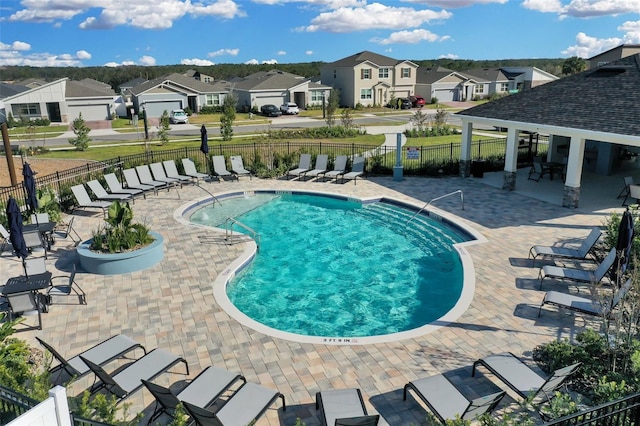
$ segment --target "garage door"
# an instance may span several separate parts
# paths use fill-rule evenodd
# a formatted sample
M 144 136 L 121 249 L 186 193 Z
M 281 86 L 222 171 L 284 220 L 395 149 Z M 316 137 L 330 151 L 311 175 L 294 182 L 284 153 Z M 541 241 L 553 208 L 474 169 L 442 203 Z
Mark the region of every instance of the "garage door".
M 283 97 L 281 96 L 275 97 L 277 96 L 257 96 L 255 100 L 256 106 L 260 107 L 264 105 L 271 104 L 275 105 L 278 107 L 283 104 Z
M 455 95 L 456 91 L 454 90 L 447 89 L 443 90 L 435 90 L 435 94 L 434 95 L 438 100 L 440 102 L 455 101 Z
M 85 121 L 110 120 L 109 107 L 107 104 L 99 105 L 93 105 L 68 105 L 68 109 L 69 121 L 73 121 L 75 119 L 79 117 L 80 113 L 82 113 L 82 116 Z
M 146 110 L 148 117 L 159 118 L 165 110 L 169 113 L 175 109 L 182 109 L 182 105 L 181 101 L 166 101 L 162 102 L 146 102 L 144 106 Z

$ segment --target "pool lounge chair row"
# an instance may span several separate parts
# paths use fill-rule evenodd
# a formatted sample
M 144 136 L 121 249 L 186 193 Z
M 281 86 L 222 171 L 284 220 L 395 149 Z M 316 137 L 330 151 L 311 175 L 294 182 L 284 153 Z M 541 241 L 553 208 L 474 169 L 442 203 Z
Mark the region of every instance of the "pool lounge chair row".
M 175 394 L 169 389 L 152 382 L 155 377 L 170 370 L 179 363 L 183 363 L 189 376 L 189 367 L 185 359 L 162 349 L 147 351 L 143 345 L 124 335 L 116 335 L 67 360 L 49 344 L 39 337 L 35 337 L 59 363 L 49 370 L 56 382 L 60 382 L 61 374 L 66 372 L 65 383 L 79 378 L 91 372 L 96 376 L 94 383 L 89 390 L 91 394 L 104 390 L 121 402 L 134 392 L 144 387 L 154 396 L 156 402 L 154 412 L 150 415 L 149 424 L 163 414 L 173 417 L 179 402 L 198 425 L 211 425 L 234 426 L 252 424 L 278 400 L 282 400 L 283 410 L 286 410 L 285 399 L 281 393 L 258 384 L 247 382 L 242 375 L 212 366 L 206 368 L 186 385 L 179 393 Z M 131 363 L 109 374 L 105 369 L 114 360 L 127 356 L 130 360 L 130 353 L 140 349 L 145 353 Z M 214 412 L 209 410 L 224 394 L 226 398 L 223 405 Z
M 231 156 L 230 159 L 231 169 L 227 169 L 226 161 L 223 155 L 211 156 L 212 166 L 212 175 L 220 181 L 224 179 L 239 180 L 239 176 L 249 176 L 250 180 L 252 177 L 252 173 L 244 167 L 243 161 L 241 156 Z
M 347 159 L 346 155 L 337 156 L 335 160 L 333 170 L 328 170 L 328 155 L 324 154 L 317 155 L 315 164 L 313 168 L 311 166 L 311 154 L 301 154 L 299 164 L 294 168 L 288 171 L 286 175 L 287 179 L 291 176 L 297 176 L 299 180 L 304 181 L 314 178 L 320 179 L 321 177 L 323 182 L 327 179 L 331 180 L 340 178 L 342 183 L 348 180 L 353 180 L 355 185 L 358 177 L 363 176 L 365 167 L 365 158 L 360 156 L 354 158 L 352 168 L 350 172 L 346 171 Z

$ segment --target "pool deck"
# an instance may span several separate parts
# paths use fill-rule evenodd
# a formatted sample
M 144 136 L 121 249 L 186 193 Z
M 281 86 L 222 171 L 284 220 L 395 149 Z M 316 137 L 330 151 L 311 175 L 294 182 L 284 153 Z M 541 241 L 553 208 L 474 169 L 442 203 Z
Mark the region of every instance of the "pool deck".
M 240 178 L 240 182 L 202 183 L 212 193 L 257 190 L 315 190 L 366 198 L 385 196 L 420 204 L 460 188 L 464 194 L 464 211 L 459 197 L 446 197 L 433 205 L 479 231 L 488 241 L 465 247 L 475 264 L 476 290 L 469 309 L 454 321 L 425 336 L 387 343 L 345 346 L 300 343 L 274 338 L 244 327 L 220 309 L 213 296 L 212 282 L 244 250 L 245 242 L 228 246 L 219 232 L 180 224 L 174 218 L 174 211 L 191 200 L 208 196 L 201 188 L 189 186 L 134 201 L 134 220 L 146 223 L 165 238 L 164 261 L 147 270 L 117 276 L 100 276 L 80 272 L 75 279 L 87 294 L 88 305 L 52 305 L 43 318 L 44 330 L 16 334 L 40 349 L 33 336 L 40 336 L 68 358 L 117 333 L 125 334 L 145 345 L 147 349 L 161 348 L 185 357 L 191 370 L 191 379 L 210 364 L 238 372 L 249 380 L 280 391 L 286 397 L 287 411 L 282 411 L 279 401 L 258 420 L 257 425 L 293 425 L 298 417 L 309 426 L 322 423 L 314 404 L 316 391 L 338 388 L 361 388 L 369 412 L 381 414 L 381 425 L 423 425 L 428 411 L 412 397 L 402 401 L 402 387 L 409 381 L 438 373 L 447 373 L 469 398 L 496 390 L 496 380 L 486 371 L 472 379 L 471 366 L 477 358 L 509 350 L 530 362 L 533 347 L 559 338 L 572 338 L 591 323 L 582 316 L 563 313 L 547 307 L 540 319 L 536 315 L 545 290 L 568 290 L 568 285 L 547 280 L 542 291 L 538 289 L 538 270 L 526 257 L 532 244 L 550 245 L 559 241 L 574 241 L 587 235 L 590 227 L 602 225 L 606 213 L 585 209 L 571 210 L 515 192 L 504 191 L 491 185 L 490 175 L 483 179 L 439 178 L 406 178 L 398 183 L 389 177 L 373 177 L 343 184 Z M 67 273 L 76 257 L 73 247 L 59 239 L 46 263 L 54 276 Z M 102 221 L 101 211 L 76 212 L 75 228 L 85 240 Z M 154 408 L 154 398 L 144 389 L 127 398 L 131 412 L 144 411 L 148 415 Z M 185 383 L 184 369 L 179 366 L 154 381 L 178 391 Z M 22 274 L 19 259 L 4 251 L 0 264 L 0 271 L 4 277 Z M 85 376 L 68 387 L 68 394 L 75 396 L 90 386 L 93 378 Z M 517 406 L 510 396 L 502 401 L 498 409 Z M 158 422 L 168 422 L 169 418 L 163 415 Z M 109 371 L 122 364 L 110 364 Z

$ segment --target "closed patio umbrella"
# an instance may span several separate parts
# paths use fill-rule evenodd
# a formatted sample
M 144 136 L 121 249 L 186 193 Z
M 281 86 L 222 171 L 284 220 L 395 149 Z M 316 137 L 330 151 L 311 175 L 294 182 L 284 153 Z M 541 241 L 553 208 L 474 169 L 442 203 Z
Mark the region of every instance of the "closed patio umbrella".
M 23 172 L 22 172 L 24 180 L 23 181 L 27 196 L 25 201 L 31 212 L 31 213 L 35 213 L 38 208 L 38 202 L 36 189 L 35 174 L 32 170 L 29 164 L 25 162 L 23 165 Z
M 6 213 L 8 221 L 10 236 L 10 241 L 17 256 L 24 258 L 28 257 L 28 250 L 23 236 L 22 219 L 22 215 L 16 201 L 13 197 L 10 197 L 6 208 Z
M 629 209 L 626 209 L 621 219 L 618 230 L 618 237 L 616 247 L 617 253 L 615 275 L 617 280 L 627 269 L 631 253 L 630 254 L 633 243 L 634 235 L 634 219 Z
M 201 141 L 200 150 L 205 156 L 205 158 L 207 166 L 207 174 L 209 171 L 209 162 L 207 157 L 208 151 L 209 153 L 208 141 L 208 137 L 207 130 L 204 124 L 203 124 L 200 129 L 201 135 Z

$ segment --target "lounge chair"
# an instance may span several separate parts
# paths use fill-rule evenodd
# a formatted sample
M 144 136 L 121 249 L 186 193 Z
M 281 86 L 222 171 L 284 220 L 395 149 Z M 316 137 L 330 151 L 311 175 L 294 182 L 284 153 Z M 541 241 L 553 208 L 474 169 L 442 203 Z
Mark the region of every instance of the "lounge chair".
M 554 258 L 556 257 L 574 259 L 586 259 L 602 234 L 602 231 L 598 228 L 593 228 L 587 237 L 582 242 L 579 247 L 574 248 L 568 247 L 545 246 L 539 245 L 535 245 L 530 248 L 528 257 L 533 259 L 535 261 L 538 256 L 545 258 Z
M 166 160 L 162 162 L 167 176 L 173 178 L 181 180 L 184 183 L 196 182 L 196 178 L 191 176 L 183 175 L 179 173 L 175 163 L 173 160 Z
M 156 186 L 141 183 L 138 176 L 137 171 L 133 168 L 128 169 L 123 169 L 122 171 L 127 187 L 127 188 L 138 189 L 142 190 L 146 192 L 149 191 L 153 191 L 156 195 L 158 192 Z
M 29 253 L 33 253 L 35 251 L 40 251 L 41 248 L 44 253 L 44 258 L 48 258 L 47 251 L 47 243 L 40 232 L 37 230 L 27 232 L 23 232 L 23 238 L 26 246 Z
M 125 202 L 129 201 L 133 201 L 132 195 L 126 194 L 109 194 L 100 183 L 98 180 L 91 180 L 86 183 L 89 188 L 93 193 L 97 200 L 110 202 L 115 201 Z
M 497 406 L 506 393 L 504 390 L 499 392 L 469 400 L 456 388 L 454 384 L 443 375 L 437 375 L 412 381 L 404 385 L 403 400 L 407 400 L 407 390 L 412 389 L 418 396 L 429 408 L 443 424 L 448 420 L 454 420 L 458 417 L 464 420 L 471 421 L 486 413 L 491 413 Z
M 589 270 L 564 267 L 560 267 L 553 265 L 544 265 L 539 272 L 540 290 L 542 287 L 542 283 L 544 279 L 550 277 L 556 279 L 572 281 L 579 283 L 596 284 L 600 283 L 614 264 L 616 257 L 616 249 L 614 246 L 600 264 L 595 270 Z
M 183 167 L 186 175 L 195 178 L 197 183 L 198 183 L 200 179 L 205 179 L 210 178 L 208 174 L 198 172 L 196 168 L 195 163 L 191 160 L 187 158 L 183 158 L 182 160 Z
M 185 359 L 162 349 L 154 349 L 116 373 L 112 375 L 108 373 L 99 365 L 87 359 L 86 357 L 79 355 L 80 359 L 84 362 L 95 375 L 98 383 L 94 382 L 89 391 L 92 394 L 102 389 L 117 397 L 119 402 L 143 386 L 142 380 L 151 380 L 169 369 L 180 362 L 184 363 L 187 376 L 189 373 L 188 365 Z
M 141 195 L 146 199 L 146 191 L 142 188 L 123 188 L 122 184 L 114 173 L 109 173 L 104 175 L 104 177 L 110 192 L 114 194 L 126 194 L 130 195 L 134 197 Z M 148 190 L 153 190 L 153 188 L 149 188 Z
M 212 156 L 213 174 L 218 177 L 219 181 L 225 178 L 229 178 L 238 180 L 238 176 L 228 171 L 226 167 L 225 160 L 224 156 L 220 155 L 218 156 Z
M 356 183 L 356 179 L 364 174 L 365 161 L 364 157 L 356 157 L 354 159 L 351 172 L 345 173 L 341 175 L 342 180 L 343 184 L 345 180 L 354 180 L 354 186 Z
M 325 426 L 351 425 L 368 426 L 376 426 L 379 421 L 379 415 L 368 415 L 360 389 L 354 388 L 349 389 L 340 389 L 323 391 L 316 393 L 316 409 L 321 409 Z
M 154 397 L 156 401 L 155 409 L 149 419 L 148 423 L 150 423 L 164 413 L 174 418 L 176 406 L 181 402 L 187 402 L 198 407 L 205 408 L 209 406 L 234 385 L 238 380 L 246 384 L 246 379 L 242 376 L 238 374 L 230 372 L 224 369 L 210 366 L 204 370 L 176 395 L 173 394 L 170 389 L 164 387 L 148 381 L 142 380 L 143 385 L 147 388 Z
M 125 335 L 114 335 L 77 355 L 67 360 L 56 350 L 50 345 L 40 338 L 36 336 L 36 340 L 60 363 L 49 370 L 50 374 L 58 374 L 58 378 L 62 372 L 66 372 L 70 379 L 78 378 L 83 376 L 91 371 L 87 365 L 81 360 L 81 356 L 89 359 L 96 364 L 103 366 L 112 361 L 138 348 L 142 349 L 146 355 L 144 346 Z
M 346 172 L 347 155 L 342 155 L 337 157 L 336 158 L 333 170 L 325 172 L 323 175 L 323 182 L 327 177 L 330 180 L 335 178 L 336 180 L 340 176 Z
M 76 247 L 82 240 L 78 233 L 77 233 L 73 227 L 73 224 L 75 217 L 71 217 L 65 226 L 63 222 L 58 224 L 59 228 L 54 229 L 53 233 L 53 237 L 58 238 L 65 239 L 70 238 Z
M 77 205 L 73 207 L 72 211 L 78 208 L 86 209 L 89 208 L 97 208 L 102 209 L 104 217 L 106 217 L 108 209 L 112 202 L 102 201 L 92 201 L 84 186 L 81 184 L 70 187 L 76 200 Z
M 554 396 L 554 392 L 563 385 L 569 377 L 581 365 L 578 363 L 556 370 L 546 379 L 542 377 L 513 354 L 505 352 L 500 354 L 492 355 L 479 359 L 473 363 L 472 377 L 474 376 L 477 366 L 481 365 L 486 368 L 500 380 L 524 399 L 529 399 L 536 404 L 548 401 Z
M 609 318 L 619 303 L 627 294 L 632 284 L 632 280 L 630 277 L 620 288 L 616 290 L 610 300 L 595 300 L 591 298 L 581 297 L 576 295 L 564 293 L 556 291 L 548 291 L 545 295 L 539 309 L 538 318 L 541 314 L 542 308 L 546 303 L 561 308 L 577 312 L 588 315 L 604 317 Z
M 281 393 L 254 383 L 245 383 L 231 396 L 221 408 L 214 413 L 183 400 L 183 405 L 187 412 L 198 425 L 207 426 L 211 425 L 222 426 L 237 426 L 253 424 L 279 397 L 282 400 L 283 410 L 286 410 L 285 398 Z
M 1 224 L 0 225 L 0 237 L 2 240 L 2 248 L 0 251 L 0 253 L 4 252 L 5 249 L 7 245 L 11 245 L 10 239 L 10 235 L 6 228 Z
M 53 304 L 54 296 L 55 298 L 62 297 L 68 297 L 74 295 L 78 298 L 78 303 L 81 304 L 86 305 L 86 294 L 75 281 L 76 272 L 76 265 L 73 264 L 71 275 L 65 276 L 55 276 L 51 278 L 51 285 L 47 291 L 47 296 L 49 304 Z M 57 284 L 62 279 L 64 283 Z
M 174 185 L 172 186 L 178 185 L 182 188 L 182 181 L 178 178 L 174 178 L 166 176 L 165 170 L 161 162 L 157 162 L 149 165 L 152 174 L 154 179 L 161 182 L 165 182 L 169 185 Z
M 311 154 L 301 154 L 299 163 L 297 168 L 292 169 L 287 172 L 287 180 L 291 176 L 296 176 L 300 177 L 304 173 L 311 169 Z
M 244 168 L 243 160 L 241 156 L 230 156 L 231 168 L 231 172 L 239 176 L 249 176 L 251 181 L 252 176 L 252 172 Z
M 41 313 L 42 313 L 41 306 L 37 297 L 37 293 L 30 291 L 6 294 L 9 310 L 9 321 L 14 320 L 18 314 L 24 315 L 37 314 L 37 323 L 33 325 L 28 325 L 21 323 L 21 327 L 16 327 L 14 332 L 20 332 L 34 330 L 41 330 L 42 326 Z
M 301 174 L 301 178 L 303 178 L 306 180 L 307 177 L 314 178 L 312 177 L 317 177 L 327 172 L 328 155 L 324 154 L 319 154 L 316 158 L 315 165 L 313 169 L 308 171 Z
M 172 185 L 166 182 L 155 180 L 152 176 L 150 169 L 148 165 L 142 165 L 134 167 L 137 173 L 140 183 L 147 185 L 153 186 L 157 189 L 162 189 L 166 188 L 168 191 Z
M 630 186 L 634 184 L 633 177 L 631 176 L 626 176 L 623 178 L 624 182 L 624 186 L 623 188 L 618 195 L 617 198 L 623 198 L 622 206 L 626 206 L 627 199 L 630 195 Z

